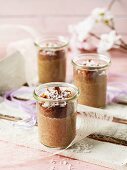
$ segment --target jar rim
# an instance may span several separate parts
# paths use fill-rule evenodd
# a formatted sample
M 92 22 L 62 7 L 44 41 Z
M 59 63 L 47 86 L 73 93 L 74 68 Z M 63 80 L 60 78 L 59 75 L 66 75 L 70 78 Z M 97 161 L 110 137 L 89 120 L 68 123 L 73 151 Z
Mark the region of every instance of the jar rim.
M 75 66 L 79 67 L 81 69 L 87 70 L 85 69 L 90 70 L 91 70 L 91 71 L 96 69 L 100 69 L 98 70 L 106 68 L 109 66 L 110 66 L 111 62 L 111 60 L 109 56 L 101 54 L 93 53 L 85 53 L 83 54 L 79 54 L 76 58 L 75 56 L 72 60 L 72 65 Z M 98 59 L 102 61 L 103 61 L 107 62 L 103 65 L 101 66 L 85 66 L 81 64 L 77 63 L 77 61 L 80 61 L 78 60 L 84 57 L 86 60 L 88 58 L 89 60 L 91 56 L 92 60 L 94 57 L 94 59 Z
M 42 48 L 42 50 L 49 49 L 47 50 L 54 49 L 55 50 L 60 49 L 65 47 L 69 44 L 69 40 L 65 37 L 60 35 L 61 36 L 45 36 L 40 39 L 36 42 L 35 41 L 35 45 L 39 47 L 41 51 Z M 45 45 L 49 42 L 52 43 L 50 42 L 56 43 L 54 42 L 58 43 L 58 46 L 51 46 L 53 45 L 49 46 Z
M 77 97 L 79 94 L 79 89 L 74 85 L 69 83 L 61 82 L 51 82 L 49 83 L 45 83 L 40 85 L 36 87 L 34 91 L 33 96 L 36 100 L 36 101 L 43 102 L 47 102 L 45 101 L 52 102 L 56 102 L 67 101 L 72 100 L 76 98 L 77 98 Z M 39 93 L 41 89 L 47 88 L 48 87 L 68 87 L 73 89 L 74 93 L 74 95 L 68 98 L 62 99 L 48 99 L 40 97 Z

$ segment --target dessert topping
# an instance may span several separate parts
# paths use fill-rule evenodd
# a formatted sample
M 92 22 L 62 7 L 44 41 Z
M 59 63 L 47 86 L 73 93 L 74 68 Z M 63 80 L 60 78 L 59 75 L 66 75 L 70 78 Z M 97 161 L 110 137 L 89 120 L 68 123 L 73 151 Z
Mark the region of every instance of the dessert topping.
M 92 67 L 101 67 L 105 65 L 105 62 L 104 61 L 100 61 L 99 59 L 99 61 L 95 59 L 86 59 L 88 60 L 79 61 L 79 63 L 80 61 L 83 66 Z
M 72 96 L 72 92 L 70 90 L 59 88 L 61 87 L 56 87 L 52 88 L 49 89 L 48 87 L 46 90 L 40 97 L 44 98 L 57 100 L 60 99 L 64 99 L 68 98 Z
M 43 47 L 46 48 L 54 48 L 61 47 L 64 43 L 60 41 L 56 41 L 53 40 L 49 41 L 45 43 L 45 42 L 41 44 L 42 49 Z
M 90 67 L 97 66 L 98 62 L 97 64 L 94 60 L 90 59 L 89 60 L 85 60 L 83 63 L 83 65 Z
M 55 88 L 47 88 L 45 92 L 44 93 L 40 95 L 40 97 L 48 99 L 59 100 L 70 98 L 72 96 L 72 92 L 69 90 L 58 87 L 53 87 Z M 42 103 L 42 106 L 45 107 L 53 107 L 57 106 L 64 107 L 66 106 L 66 101 L 58 101 L 54 102 L 46 101 Z

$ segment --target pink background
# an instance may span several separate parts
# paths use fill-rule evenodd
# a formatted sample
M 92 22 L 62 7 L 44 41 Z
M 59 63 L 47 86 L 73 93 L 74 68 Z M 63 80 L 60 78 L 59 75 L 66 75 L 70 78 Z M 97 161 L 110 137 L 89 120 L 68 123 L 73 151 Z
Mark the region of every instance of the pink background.
M 0 25 L 5 24 L 21 24 L 31 26 L 42 33 L 42 35 L 47 34 L 57 34 L 68 35 L 68 24 L 75 24 L 82 19 L 88 15 L 93 8 L 98 7 L 105 7 L 111 0 L 0 0 Z M 87 163 L 62 157 L 58 156 L 54 156 L 53 159 L 56 163 L 55 164 L 51 163 L 51 159 L 43 160 L 42 159 L 43 152 L 37 150 L 26 148 L 22 146 L 17 146 L 8 142 L 0 141 L 0 170 L 36 170 L 51 170 L 52 166 L 56 168 L 53 170 L 67 170 L 69 166 L 59 164 L 64 160 L 71 164 L 74 170 L 105 170 L 108 168 L 101 167 Z M 127 0 L 117 0 L 112 9 L 112 10 L 115 15 L 116 27 L 119 33 L 123 35 L 126 40 L 127 38 Z M 124 74 L 127 70 L 126 64 L 127 62 L 127 56 L 120 53 L 116 53 L 113 59 L 113 64 L 111 70 L 113 73 L 117 71 Z M 0 43 L 0 57 L 4 55 L 2 40 Z M 7 32 L 2 36 L 7 39 L 11 35 Z M 101 27 L 101 30 L 96 30 L 96 32 L 108 31 Z M 0 36 L 0 40 L 2 39 Z M 14 35 L 17 36 L 17 34 Z
M 97 7 L 107 7 L 107 5 L 112 1 L 110 0 L 20 0 L 0 0 L 0 24 L 23 24 L 28 26 L 32 26 L 34 28 L 38 30 L 43 34 L 68 34 L 68 25 L 71 24 L 75 24 L 81 20 L 89 14 L 90 14 L 91 10 Z M 116 0 L 115 4 L 113 6 L 112 11 L 115 16 L 115 19 L 116 27 L 119 33 L 126 36 L 127 34 L 127 1 L 125 0 Z M 97 28 L 97 33 L 98 31 L 100 32 L 106 30 L 101 27 L 99 31 Z

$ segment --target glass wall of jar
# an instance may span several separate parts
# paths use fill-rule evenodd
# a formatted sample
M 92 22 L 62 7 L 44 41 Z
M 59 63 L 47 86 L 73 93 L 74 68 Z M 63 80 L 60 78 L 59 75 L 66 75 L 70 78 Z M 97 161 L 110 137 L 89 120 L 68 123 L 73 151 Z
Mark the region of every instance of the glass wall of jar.
M 107 68 L 109 67 L 110 63 L 111 62 L 109 57 L 104 55 L 98 54 L 81 54 L 73 59 L 72 61 L 73 67 L 73 71 L 74 83 L 79 89 L 80 94 L 78 100 L 79 103 L 81 104 L 90 106 L 95 107 L 105 107 L 106 101 L 106 97 L 107 79 Z
M 37 119 L 39 132 L 40 142 L 44 145 L 49 146 L 47 147 L 62 148 L 67 147 L 73 140 L 75 138 L 76 132 L 76 112 L 77 104 L 78 88 L 73 85 L 66 83 L 57 83 L 53 82 L 51 83 L 46 83 L 37 87 L 34 92 L 34 96 L 37 102 Z
M 41 40 L 39 44 L 38 61 L 38 73 L 39 81 L 40 83 L 57 82 L 64 82 L 66 79 L 66 58 L 67 52 L 68 40 L 61 36 L 55 37 L 55 36 L 53 37 L 46 37 Z

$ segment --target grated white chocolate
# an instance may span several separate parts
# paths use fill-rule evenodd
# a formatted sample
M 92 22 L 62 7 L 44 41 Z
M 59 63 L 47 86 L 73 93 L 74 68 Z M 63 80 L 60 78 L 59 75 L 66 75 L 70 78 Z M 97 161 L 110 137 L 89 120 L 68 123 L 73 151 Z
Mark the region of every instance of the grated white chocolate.
M 72 92 L 69 90 L 58 87 L 53 87 L 55 88 L 47 88 L 45 91 L 40 97 L 44 98 L 51 99 L 55 100 L 64 99 L 68 98 L 72 96 Z
M 87 60 L 83 60 L 81 61 L 80 59 L 79 63 L 84 66 L 89 67 L 102 67 L 107 63 L 101 60 L 91 59 L 85 59 Z
M 59 87 L 55 87 L 53 88 L 47 88 L 45 91 L 40 97 L 48 99 L 59 100 L 67 99 L 68 98 L 72 96 L 72 92 L 66 89 L 64 89 Z M 63 102 L 59 101 L 55 101 L 57 102 L 52 101 L 51 103 L 51 101 L 47 101 L 43 103 L 42 102 L 42 106 L 46 108 L 47 107 L 53 107 L 57 106 L 64 107 L 66 106 L 66 101 L 61 101 Z

